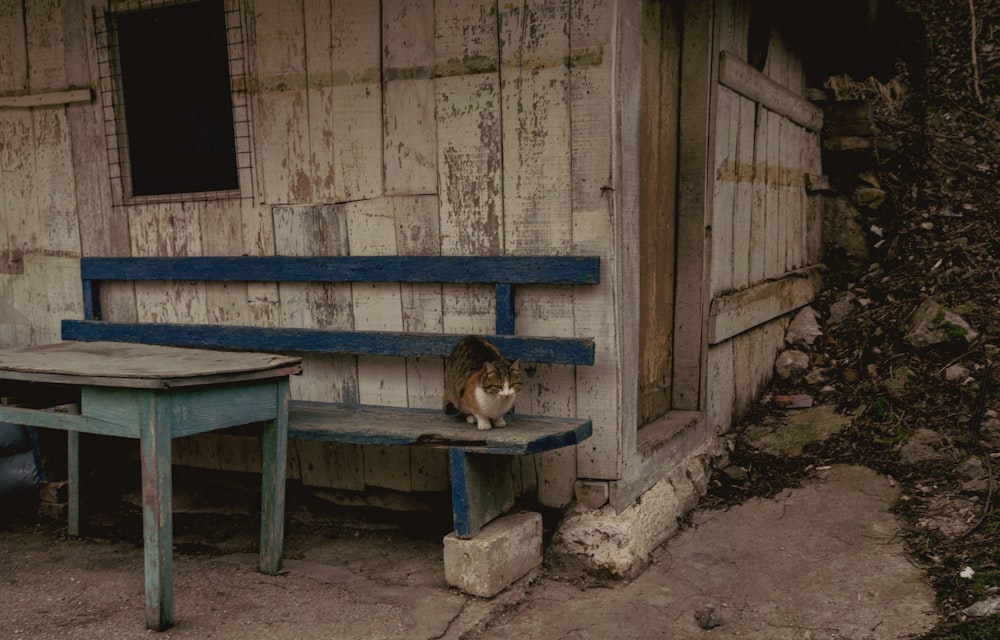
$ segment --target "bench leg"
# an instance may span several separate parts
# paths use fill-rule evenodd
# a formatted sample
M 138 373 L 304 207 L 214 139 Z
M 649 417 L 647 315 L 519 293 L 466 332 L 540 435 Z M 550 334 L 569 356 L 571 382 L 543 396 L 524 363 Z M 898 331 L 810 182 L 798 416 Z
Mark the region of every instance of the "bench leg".
M 158 631 L 173 625 L 172 560 L 173 543 L 172 516 L 171 417 L 165 400 L 152 391 L 140 396 L 140 444 L 141 454 L 146 607 L 146 620 L 147 628 Z
M 283 547 L 288 418 L 289 389 L 288 380 L 281 380 L 276 385 L 277 401 L 277 416 L 265 426 L 263 434 L 262 496 L 261 510 L 260 572 L 273 575 L 280 569 Z
M 467 539 L 476 536 L 484 525 L 511 509 L 514 503 L 513 480 L 513 456 L 469 452 L 461 449 L 449 449 L 450 469 L 455 533 L 460 538 Z

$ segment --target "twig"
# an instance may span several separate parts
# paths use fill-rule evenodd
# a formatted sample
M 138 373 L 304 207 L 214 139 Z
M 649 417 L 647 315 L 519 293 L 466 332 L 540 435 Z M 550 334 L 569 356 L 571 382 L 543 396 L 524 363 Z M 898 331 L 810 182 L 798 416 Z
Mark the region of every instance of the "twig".
M 961 360 L 973 352 L 971 348 L 965 352 L 949 361 L 937 371 L 937 375 L 939 375 L 945 371 L 952 365 Z
M 974 0 L 968 0 L 969 4 L 971 23 L 971 61 L 973 73 L 973 80 L 975 93 L 980 104 L 984 102 L 980 87 L 979 73 L 977 57 L 977 29 Z
M 965 107 L 960 104 L 953 102 L 956 108 L 969 115 L 979 118 L 981 125 L 995 130 L 1000 129 L 1000 124 L 997 123 L 996 119 L 989 115 L 983 114 Z M 963 136 L 955 136 L 956 139 L 963 139 Z
M 985 409 L 986 399 L 989 394 L 989 388 L 992 381 L 992 361 L 987 361 L 983 371 L 983 376 L 978 393 L 970 428 L 973 441 L 973 447 L 980 447 L 981 424 Z M 988 452 L 984 457 L 987 468 L 988 490 L 981 515 L 974 524 L 955 540 L 961 540 L 965 538 L 981 525 L 990 511 L 990 504 L 994 489 L 993 475 L 990 456 Z

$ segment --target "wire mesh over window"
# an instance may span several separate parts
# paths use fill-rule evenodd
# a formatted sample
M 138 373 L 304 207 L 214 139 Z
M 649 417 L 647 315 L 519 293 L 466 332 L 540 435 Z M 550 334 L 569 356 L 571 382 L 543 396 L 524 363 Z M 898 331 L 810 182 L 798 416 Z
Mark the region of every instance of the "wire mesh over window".
M 243 25 L 238 0 L 213 0 L 171 1 L 130 0 L 114 2 L 95 20 L 106 143 L 111 170 L 113 200 L 116 205 L 153 201 L 203 200 L 254 196 L 253 150 L 250 138 L 250 121 Z

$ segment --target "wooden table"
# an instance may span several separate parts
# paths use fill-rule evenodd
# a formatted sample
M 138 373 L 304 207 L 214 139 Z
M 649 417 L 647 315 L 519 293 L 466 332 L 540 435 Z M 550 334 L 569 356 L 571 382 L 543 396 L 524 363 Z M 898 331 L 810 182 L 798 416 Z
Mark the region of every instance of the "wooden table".
M 263 446 L 260 572 L 274 574 L 280 567 L 283 537 L 289 375 L 301 373 L 300 359 L 260 353 L 227 352 L 110 342 L 63 342 L 49 345 L 0 350 L 0 380 L 73 386 L 79 389 L 80 401 L 73 413 L 13 406 L 0 406 L 0 421 L 68 431 L 69 533 L 80 535 L 79 433 L 92 433 L 139 439 L 141 460 L 147 627 L 159 631 L 173 624 L 172 551 L 171 438 L 264 421 Z

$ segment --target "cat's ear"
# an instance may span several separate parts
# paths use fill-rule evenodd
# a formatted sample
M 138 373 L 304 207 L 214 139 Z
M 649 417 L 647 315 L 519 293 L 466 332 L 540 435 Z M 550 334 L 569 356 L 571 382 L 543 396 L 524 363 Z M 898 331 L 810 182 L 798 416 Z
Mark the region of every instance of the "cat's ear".
M 485 362 L 483 366 L 483 370 L 485 374 L 489 375 L 490 374 L 494 374 L 496 371 L 496 365 L 492 362 Z
M 520 359 L 517 359 L 510 363 L 509 367 L 511 371 L 520 371 L 520 368 L 521 364 Z

